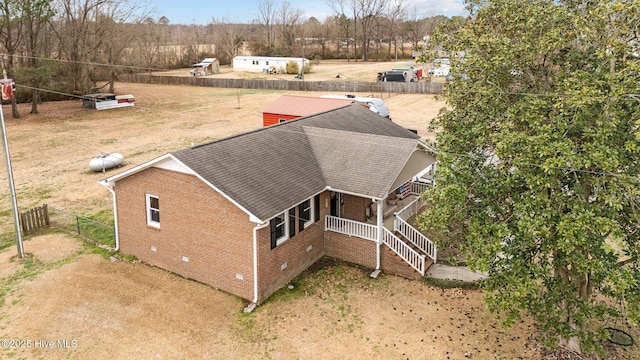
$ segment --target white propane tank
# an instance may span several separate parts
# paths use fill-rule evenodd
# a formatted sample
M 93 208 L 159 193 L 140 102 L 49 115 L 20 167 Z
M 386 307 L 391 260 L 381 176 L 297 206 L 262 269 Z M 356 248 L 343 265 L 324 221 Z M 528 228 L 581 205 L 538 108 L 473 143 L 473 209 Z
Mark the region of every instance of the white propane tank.
M 89 166 L 91 170 L 95 172 L 99 172 L 113 168 L 119 166 L 123 163 L 123 156 L 119 153 L 105 153 L 107 154 L 102 154 L 95 157 L 90 161 Z

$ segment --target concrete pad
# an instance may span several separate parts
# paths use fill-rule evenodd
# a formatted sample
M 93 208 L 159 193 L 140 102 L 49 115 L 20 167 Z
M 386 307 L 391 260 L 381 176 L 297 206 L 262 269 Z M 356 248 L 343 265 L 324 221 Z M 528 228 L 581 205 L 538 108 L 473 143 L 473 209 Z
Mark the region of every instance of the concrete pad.
M 479 280 L 487 277 L 487 274 L 473 272 L 469 268 L 461 266 L 460 267 L 452 266 L 445 265 L 436 263 L 432 265 L 426 275 L 430 277 L 441 279 L 456 280 L 465 281 L 470 282 Z

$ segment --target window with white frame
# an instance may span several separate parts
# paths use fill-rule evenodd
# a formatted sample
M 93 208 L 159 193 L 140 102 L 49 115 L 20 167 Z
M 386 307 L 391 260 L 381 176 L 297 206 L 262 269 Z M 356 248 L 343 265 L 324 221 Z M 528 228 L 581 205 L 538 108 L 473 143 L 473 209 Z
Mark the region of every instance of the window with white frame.
M 288 215 L 285 211 L 270 220 L 270 229 L 271 247 L 272 249 L 279 245 L 283 242 L 288 239 L 288 235 L 287 230 L 288 226 Z
M 147 225 L 158 228 L 160 227 L 160 218 L 159 199 L 157 196 L 146 194 L 146 198 L 147 220 Z
M 314 222 L 314 214 L 313 199 L 308 199 L 298 205 L 299 229 L 301 231 L 310 225 Z

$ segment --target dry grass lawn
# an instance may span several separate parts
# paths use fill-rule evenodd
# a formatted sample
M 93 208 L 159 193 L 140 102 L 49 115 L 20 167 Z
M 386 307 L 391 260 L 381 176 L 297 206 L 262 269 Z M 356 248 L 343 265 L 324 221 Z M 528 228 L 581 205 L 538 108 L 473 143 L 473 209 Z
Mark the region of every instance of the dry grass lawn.
M 0 359 L 106 358 L 314 359 L 539 359 L 542 355 L 533 339 L 534 326 L 527 320 L 506 331 L 484 307 L 480 290 L 445 290 L 387 275 L 371 281 L 366 270 L 331 262 L 314 267 L 307 276 L 297 281 L 293 290 L 284 289 L 250 315 L 242 314 L 245 302 L 210 287 L 134 261 L 123 260 L 111 261 L 93 253 L 78 240 L 60 232 L 46 232 L 24 242 L 29 258 L 17 261 L 13 245 L 0 253 L 0 339 L 30 340 L 30 348 L 0 348 Z M 98 112 L 82 108 L 79 101 L 42 104 L 38 115 L 29 115 L 29 105 L 20 106 L 21 119 L 6 118 L 19 203 L 23 210 L 44 203 L 85 216 L 112 209 L 111 194 L 97 184 L 104 174 L 89 171 L 89 159 L 102 152 L 122 152 L 125 166 L 107 173 L 114 174 L 173 150 L 261 127 L 261 109 L 283 93 L 228 89 L 117 84 L 117 93 L 134 93 L 137 106 Z M 385 98 L 395 122 L 430 137 L 426 127 L 444 104 L 426 95 L 398 95 Z M 0 234 L 12 231 L 8 186 L 0 186 Z M 54 348 L 35 347 L 37 340 L 54 342 Z M 0 171 L 0 184 L 7 184 L 6 171 Z M 67 340 L 69 348 L 60 348 L 56 340 Z M 11 114 L 6 104 L 3 112 Z

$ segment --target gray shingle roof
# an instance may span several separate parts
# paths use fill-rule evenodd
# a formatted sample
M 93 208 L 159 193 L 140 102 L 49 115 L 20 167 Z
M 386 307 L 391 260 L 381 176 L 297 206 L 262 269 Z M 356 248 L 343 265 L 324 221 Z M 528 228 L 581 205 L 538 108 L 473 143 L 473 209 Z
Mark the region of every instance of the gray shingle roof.
M 355 104 L 307 117 L 174 152 L 172 155 L 231 198 L 259 219 L 267 220 L 329 187 L 335 189 L 380 198 L 385 196 L 418 142 L 419 136 L 372 112 L 359 104 Z
M 339 190 L 381 198 L 386 196 L 396 178 L 416 147 L 417 141 L 413 139 L 349 132 L 342 130 L 324 129 L 304 126 L 304 130 L 310 143 L 316 159 L 328 185 Z

